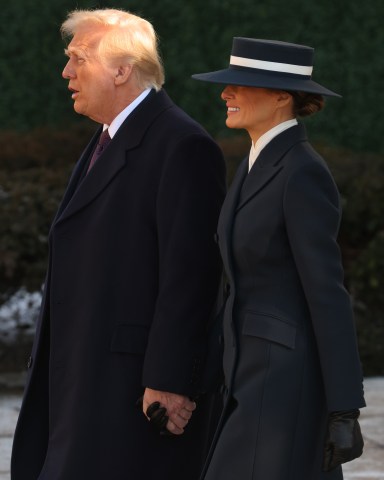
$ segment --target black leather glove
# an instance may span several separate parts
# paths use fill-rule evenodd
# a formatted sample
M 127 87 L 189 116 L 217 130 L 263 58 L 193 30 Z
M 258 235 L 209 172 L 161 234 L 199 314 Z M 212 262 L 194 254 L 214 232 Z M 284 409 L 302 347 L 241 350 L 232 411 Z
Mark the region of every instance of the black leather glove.
M 361 456 L 364 444 L 358 420 L 360 413 L 358 409 L 353 410 L 333 412 L 329 415 L 327 431 L 324 448 L 323 470 L 327 471 L 331 470 L 340 465 Z
M 160 402 L 154 402 L 150 404 L 146 411 L 146 414 L 149 419 L 150 424 L 157 430 L 159 431 L 160 435 L 165 436 L 174 436 L 166 427 L 169 417 L 165 414 L 167 413 L 166 408 L 160 406 Z M 143 405 L 143 397 L 140 397 L 136 403 L 137 407 L 142 409 Z

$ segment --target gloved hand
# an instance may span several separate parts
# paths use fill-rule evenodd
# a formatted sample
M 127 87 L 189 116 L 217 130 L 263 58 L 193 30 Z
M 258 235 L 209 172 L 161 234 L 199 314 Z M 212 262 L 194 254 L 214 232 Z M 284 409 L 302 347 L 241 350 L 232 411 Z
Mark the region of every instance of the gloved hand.
M 364 444 L 358 420 L 360 413 L 358 409 L 353 410 L 333 412 L 329 415 L 327 431 L 324 448 L 323 470 L 327 471 L 331 470 L 340 465 L 361 456 Z
M 166 426 L 169 418 L 166 414 L 167 412 L 165 408 L 160 406 L 160 402 L 154 402 L 150 404 L 145 413 L 148 418 L 150 423 L 155 429 L 159 431 L 160 435 L 171 436 L 173 434 L 167 430 Z M 143 397 L 140 397 L 136 403 L 137 408 L 142 408 L 143 404 Z

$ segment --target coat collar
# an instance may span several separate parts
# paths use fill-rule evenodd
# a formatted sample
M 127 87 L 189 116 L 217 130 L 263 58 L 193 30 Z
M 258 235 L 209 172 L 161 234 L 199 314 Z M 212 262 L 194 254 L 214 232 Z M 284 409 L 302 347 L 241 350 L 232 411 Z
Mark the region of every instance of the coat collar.
M 54 223 L 58 223 L 71 216 L 91 202 L 112 180 L 127 163 L 126 152 L 138 146 L 141 142 L 148 128 L 161 113 L 174 105 L 164 90 L 157 92 L 153 90 L 126 119 L 117 132 L 105 151 L 94 165 L 90 173 L 81 180 L 82 174 L 87 166 L 91 153 L 102 130 L 101 125 L 84 151 L 74 170 Z
M 265 186 L 279 173 L 284 166 L 284 155 L 296 144 L 307 140 L 305 128 L 301 123 L 286 130 L 272 139 L 261 152 L 257 160 L 254 164 L 246 177 L 242 186 L 241 192 L 237 206 L 237 211 L 243 207 L 247 203 Z

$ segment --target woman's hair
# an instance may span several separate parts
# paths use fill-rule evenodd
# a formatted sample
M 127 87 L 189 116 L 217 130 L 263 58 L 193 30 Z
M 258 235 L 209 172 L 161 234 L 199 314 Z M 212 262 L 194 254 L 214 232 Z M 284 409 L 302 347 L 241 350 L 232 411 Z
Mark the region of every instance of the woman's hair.
M 287 92 L 292 96 L 293 100 L 293 109 L 295 117 L 303 117 L 311 115 L 323 109 L 325 103 L 324 99 L 322 95 L 318 94 L 303 92 Z
M 73 37 L 80 28 L 87 27 L 100 27 L 106 29 L 98 45 L 98 56 L 111 65 L 130 65 L 134 67 L 133 71 L 136 76 L 137 83 L 140 88 L 153 88 L 159 91 L 164 82 L 164 70 L 158 50 L 158 40 L 152 24 L 142 18 L 122 10 L 107 9 L 99 10 L 76 10 L 68 14 L 66 21 L 62 24 L 61 29 L 63 37 Z

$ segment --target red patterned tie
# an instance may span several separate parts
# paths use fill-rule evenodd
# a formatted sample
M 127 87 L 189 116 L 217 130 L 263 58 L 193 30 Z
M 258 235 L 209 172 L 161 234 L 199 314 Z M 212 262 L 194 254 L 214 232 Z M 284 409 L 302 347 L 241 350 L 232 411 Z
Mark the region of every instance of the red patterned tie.
M 89 173 L 89 172 L 103 151 L 107 146 L 111 139 L 108 132 L 108 129 L 105 129 L 101 134 L 99 138 L 98 142 L 93 154 L 88 168 L 87 173 Z

